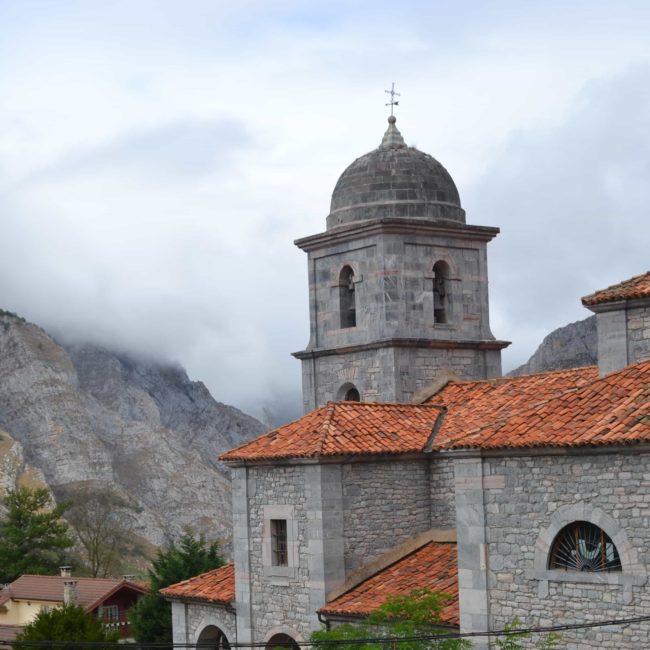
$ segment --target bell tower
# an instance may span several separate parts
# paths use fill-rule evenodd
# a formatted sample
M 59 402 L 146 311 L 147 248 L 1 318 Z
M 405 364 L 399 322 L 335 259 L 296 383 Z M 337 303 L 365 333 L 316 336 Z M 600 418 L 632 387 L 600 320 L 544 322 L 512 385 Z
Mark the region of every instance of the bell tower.
M 306 349 L 293 355 L 302 361 L 304 411 L 312 410 L 329 400 L 360 399 L 366 401 L 411 401 L 416 391 L 429 385 L 442 370 L 450 369 L 462 379 L 480 379 L 501 376 L 501 350 L 509 344 L 495 339 L 489 325 L 487 262 L 487 243 L 498 234 L 499 228 L 467 225 L 456 186 L 447 170 L 431 156 L 406 145 L 392 114 L 380 146 L 352 163 L 341 175 L 334 190 L 325 232 L 299 239 L 294 243 L 308 254 L 310 305 L 310 339 Z

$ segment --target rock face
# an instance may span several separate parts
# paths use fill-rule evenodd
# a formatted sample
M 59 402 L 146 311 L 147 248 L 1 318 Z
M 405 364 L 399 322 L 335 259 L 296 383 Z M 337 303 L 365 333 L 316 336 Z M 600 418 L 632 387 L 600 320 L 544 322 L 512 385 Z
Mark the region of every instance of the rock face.
M 134 533 L 156 546 L 188 526 L 211 537 L 229 538 L 231 527 L 230 481 L 227 469 L 217 461 L 218 454 L 264 432 L 263 424 L 232 407 L 216 402 L 202 383 L 190 381 L 181 367 L 135 359 L 90 345 L 60 345 L 37 326 L 0 311 L 0 494 L 17 485 L 48 485 L 57 497 L 87 487 L 111 490 L 128 500 Z
M 584 320 L 575 322 L 555 330 L 545 337 L 540 345 L 527 362 L 508 373 L 509 376 L 515 376 L 597 364 L 597 342 L 596 317 L 592 316 Z

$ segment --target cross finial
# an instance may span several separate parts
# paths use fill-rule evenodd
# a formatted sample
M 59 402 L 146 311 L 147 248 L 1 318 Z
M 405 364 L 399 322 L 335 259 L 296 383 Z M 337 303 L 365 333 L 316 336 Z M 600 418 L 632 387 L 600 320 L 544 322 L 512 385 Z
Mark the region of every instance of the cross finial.
M 400 97 L 400 93 L 397 93 L 394 88 L 395 85 L 393 81 L 390 90 L 385 90 L 385 92 L 389 94 L 391 98 L 389 102 L 384 105 L 391 107 L 391 116 L 393 116 L 394 105 L 395 106 L 399 105 L 399 101 L 395 101 L 395 96 Z

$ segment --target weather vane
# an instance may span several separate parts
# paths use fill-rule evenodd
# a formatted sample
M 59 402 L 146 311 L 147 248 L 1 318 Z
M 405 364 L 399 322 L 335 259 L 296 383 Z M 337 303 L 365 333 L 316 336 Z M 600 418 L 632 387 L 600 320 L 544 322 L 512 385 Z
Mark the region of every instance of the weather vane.
M 392 85 L 390 90 L 385 90 L 391 97 L 390 101 L 384 105 L 391 107 L 391 117 L 393 115 L 394 106 L 399 106 L 399 101 L 395 101 L 395 96 L 400 97 L 400 93 L 397 93 L 394 88 L 395 84 L 392 81 Z

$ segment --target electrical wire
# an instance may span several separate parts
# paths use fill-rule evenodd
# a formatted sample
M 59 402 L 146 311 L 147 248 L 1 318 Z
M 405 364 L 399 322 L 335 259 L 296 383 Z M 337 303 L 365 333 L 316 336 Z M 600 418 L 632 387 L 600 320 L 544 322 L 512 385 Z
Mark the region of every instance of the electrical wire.
M 439 640 L 484 637 L 517 636 L 531 634 L 557 632 L 612 626 L 624 626 L 636 623 L 650 621 L 650 615 L 638 617 L 581 623 L 535 627 L 496 630 L 477 632 L 446 632 L 406 637 L 374 637 L 358 639 L 329 640 L 297 642 L 291 644 L 303 648 L 348 645 L 379 644 L 388 644 L 392 646 L 401 643 L 406 643 Z M 154 649 L 191 648 L 195 649 L 208 648 L 216 648 L 213 642 L 199 643 L 169 643 L 103 642 L 45 641 L 13 641 L 0 638 L 0 646 L 5 645 L 18 648 L 27 646 L 49 648 L 65 647 L 74 648 L 131 648 Z M 268 642 L 257 642 L 255 643 L 231 643 L 221 646 L 223 650 L 239 648 L 243 649 L 264 648 L 268 647 Z

